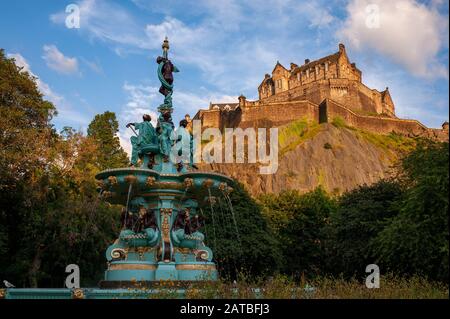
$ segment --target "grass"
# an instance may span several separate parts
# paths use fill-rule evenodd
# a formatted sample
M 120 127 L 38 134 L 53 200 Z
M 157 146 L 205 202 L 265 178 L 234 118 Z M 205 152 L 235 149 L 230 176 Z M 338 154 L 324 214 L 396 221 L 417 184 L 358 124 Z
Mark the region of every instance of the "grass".
M 331 123 L 333 125 L 338 128 L 350 128 L 342 117 L 338 116 L 334 117 Z
M 386 151 L 394 151 L 399 152 L 403 154 L 408 152 L 414 149 L 416 143 L 415 139 L 406 137 L 396 133 L 392 132 L 386 135 L 378 134 L 361 130 L 357 130 L 358 135 L 372 144 Z
M 315 122 L 310 122 L 304 119 L 300 119 L 289 124 L 279 129 L 279 145 L 280 155 L 284 154 L 295 149 L 299 145 L 315 136 L 321 129 L 319 124 Z
M 364 283 L 355 279 L 346 280 L 341 278 L 323 277 L 307 281 L 303 279 L 296 281 L 286 276 L 278 275 L 268 280 L 239 280 L 235 283 L 220 281 L 204 284 L 200 287 L 190 287 L 185 291 L 184 298 L 189 299 L 252 299 L 256 298 L 279 299 L 449 299 L 448 284 L 432 282 L 417 276 L 406 278 L 396 277 L 390 274 L 380 276 L 380 288 L 374 289 L 367 288 Z M 180 298 L 181 296 L 174 293 L 165 293 L 162 289 L 160 293 L 152 294 L 151 298 Z
M 398 158 L 399 155 L 403 155 L 414 149 L 417 141 L 413 138 L 407 137 L 403 135 L 392 132 L 388 134 L 379 134 L 356 128 L 348 125 L 342 117 L 337 116 L 332 120 L 331 124 L 338 128 L 346 128 L 351 130 L 355 132 L 356 136 L 363 139 L 387 152 L 392 159 Z

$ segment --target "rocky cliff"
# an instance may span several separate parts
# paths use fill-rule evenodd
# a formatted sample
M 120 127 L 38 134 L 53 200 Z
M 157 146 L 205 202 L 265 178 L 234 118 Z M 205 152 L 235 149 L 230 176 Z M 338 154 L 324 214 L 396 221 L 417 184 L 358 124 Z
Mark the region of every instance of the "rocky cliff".
M 202 165 L 202 169 L 217 171 L 230 176 L 242 182 L 251 193 L 256 196 L 263 193 L 277 193 L 284 190 L 294 189 L 305 192 L 321 186 L 331 193 L 341 193 L 363 184 L 370 184 L 389 176 L 394 172 L 393 167 L 401 155 L 409 150 L 415 142 L 411 139 L 395 135 L 378 135 L 348 127 L 340 123 L 315 125 L 301 125 L 299 130 L 299 123 L 293 123 L 284 127 L 280 127 L 280 138 L 279 167 L 277 172 L 272 175 L 260 175 L 257 164 L 222 164 Z

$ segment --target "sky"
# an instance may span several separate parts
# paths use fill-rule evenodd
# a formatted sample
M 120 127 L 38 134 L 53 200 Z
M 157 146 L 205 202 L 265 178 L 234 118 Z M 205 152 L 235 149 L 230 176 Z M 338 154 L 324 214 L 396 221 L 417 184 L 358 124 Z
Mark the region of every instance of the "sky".
M 0 12 L 0 47 L 22 67 L 37 77 L 37 84 L 46 98 L 55 104 L 58 114 L 52 121 L 59 131 L 66 125 L 84 131 L 96 114 L 111 111 L 116 112 L 120 127 L 119 136 L 122 146 L 129 152 L 131 131 L 125 128 L 126 123 L 140 121 L 144 113 L 154 115 L 163 98 L 158 92 L 160 84 L 156 74 L 156 57 L 161 54 L 161 43 L 166 35 L 170 40 L 169 56 L 180 72 L 175 74 L 174 91 L 174 123 L 178 122 L 186 114 L 193 116 L 201 108 L 207 108 L 210 102 L 237 102 L 237 97 L 243 93 L 250 101 L 258 98 L 257 88 L 266 73 L 270 73 L 278 60 L 288 68 L 291 62 L 301 65 L 306 58 L 313 60 L 338 51 L 338 43 L 344 43 L 349 57 L 363 73 L 363 82 L 369 87 L 382 90 L 388 87 L 395 104 L 397 116 L 418 120 L 430 127 L 438 127 L 449 118 L 449 5 L 447 0 L 319 0 L 315 1 L 285 0 L 252 0 L 248 1 L 226 0 L 78 0 L 2 1 Z M 73 18 L 79 12 L 79 28 Z

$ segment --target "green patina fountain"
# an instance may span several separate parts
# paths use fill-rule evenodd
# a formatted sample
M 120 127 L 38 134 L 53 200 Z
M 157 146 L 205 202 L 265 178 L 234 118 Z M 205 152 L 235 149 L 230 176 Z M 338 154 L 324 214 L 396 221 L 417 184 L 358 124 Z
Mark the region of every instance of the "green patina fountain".
M 0 298 L 15 299 L 68 299 L 145 298 L 168 285 L 179 288 L 178 293 L 182 298 L 184 288 L 194 284 L 218 280 L 218 273 L 213 258 L 213 251 L 204 243 L 205 235 L 201 232 L 205 219 L 200 213 L 201 207 L 206 205 L 212 208 L 216 197 L 227 196 L 232 190 L 232 180 L 224 175 L 198 171 L 193 162 L 193 139 L 186 120 L 181 121 L 179 129 L 175 129 L 172 119 L 173 72 L 179 72 L 168 58 L 169 43 L 167 37 L 162 46 L 163 56 L 157 58 L 158 68 L 158 77 L 161 83 L 160 93 L 164 95 L 164 102 L 158 108 L 159 116 L 156 129 L 152 125 L 150 116 L 144 114 L 144 121 L 140 123 L 130 123 L 126 126 L 132 129 L 136 135 L 131 138 L 132 149 L 131 167 L 110 169 L 103 171 L 96 175 L 99 193 L 102 199 L 110 203 L 123 205 L 121 218 L 122 229 L 116 240 L 106 250 L 107 268 L 98 288 L 56 289 L 0 289 Z
M 105 251 L 108 264 L 104 280 L 100 282 L 100 288 L 112 288 L 128 286 L 136 281 L 150 285 L 170 280 L 179 283 L 186 283 L 217 280 L 218 274 L 211 249 L 204 244 L 205 235 L 201 231 L 205 220 L 199 213 L 199 207 L 212 204 L 214 197 L 231 191 L 231 179 L 223 175 L 198 171 L 192 161 L 193 142 L 185 121 L 181 121 L 179 129 L 175 130 L 171 115 L 173 111 L 172 101 L 173 85 L 173 72 L 179 72 L 168 58 L 169 43 L 167 37 L 162 46 L 163 56 L 157 58 L 158 68 L 158 77 L 161 83 L 160 93 L 164 95 L 164 102 L 158 108 L 159 116 L 156 129 L 153 128 L 148 115 L 142 123 L 128 123 L 128 128 L 133 126 L 140 132 L 132 140 L 133 152 L 132 167 L 105 170 L 96 176 L 102 198 L 112 204 L 121 204 L 125 206 L 122 212 L 122 229 L 118 239 Z M 174 159 L 174 155 L 179 155 L 184 151 L 189 151 L 184 161 Z

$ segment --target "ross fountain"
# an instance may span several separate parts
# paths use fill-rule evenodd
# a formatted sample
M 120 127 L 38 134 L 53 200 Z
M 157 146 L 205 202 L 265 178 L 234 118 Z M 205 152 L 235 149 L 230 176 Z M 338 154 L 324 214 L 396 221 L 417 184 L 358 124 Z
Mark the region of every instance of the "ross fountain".
M 224 175 L 197 171 L 192 162 L 192 156 L 185 157 L 187 160 L 177 162 L 172 155 L 183 150 L 192 153 L 192 137 L 187 129 L 188 121 L 181 121 L 179 129 L 174 130 L 172 115 L 173 72 L 179 71 L 168 58 L 169 43 L 166 37 L 162 45 L 163 56 L 157 58 L 158 68 L 158 77 L 161 83 L 160 93 L 164 95 L 164 102 L 158 108 L 159 116 L 156 129 L 152 126 L 149 116 L 144 116 L 143 123 L 129 123 L 127 127 L 133 127 L 139 131 L 131 140 L 133 148 L 132 167 L 105 170 L 96 176 L 102 198 L 112 204 L 121 204 L 125 206 L 122 212 L 122 229 L 117 240 L 105 251 L 108 264 L 104 279 L 100 283 L 100 288 L 128 287 L 137 281 L 146 285 L 151 285 L 170 280 L 180 283 L 217 280 L 218 276 L 211 249 L 204 244 L 205 235 L 201 231 L 205 219 L 199 212 L 199 206 L 213 204 L 215 196 L 230 192 L 232 180 Z M 187 147 L 181 145 L 187 135 Z

